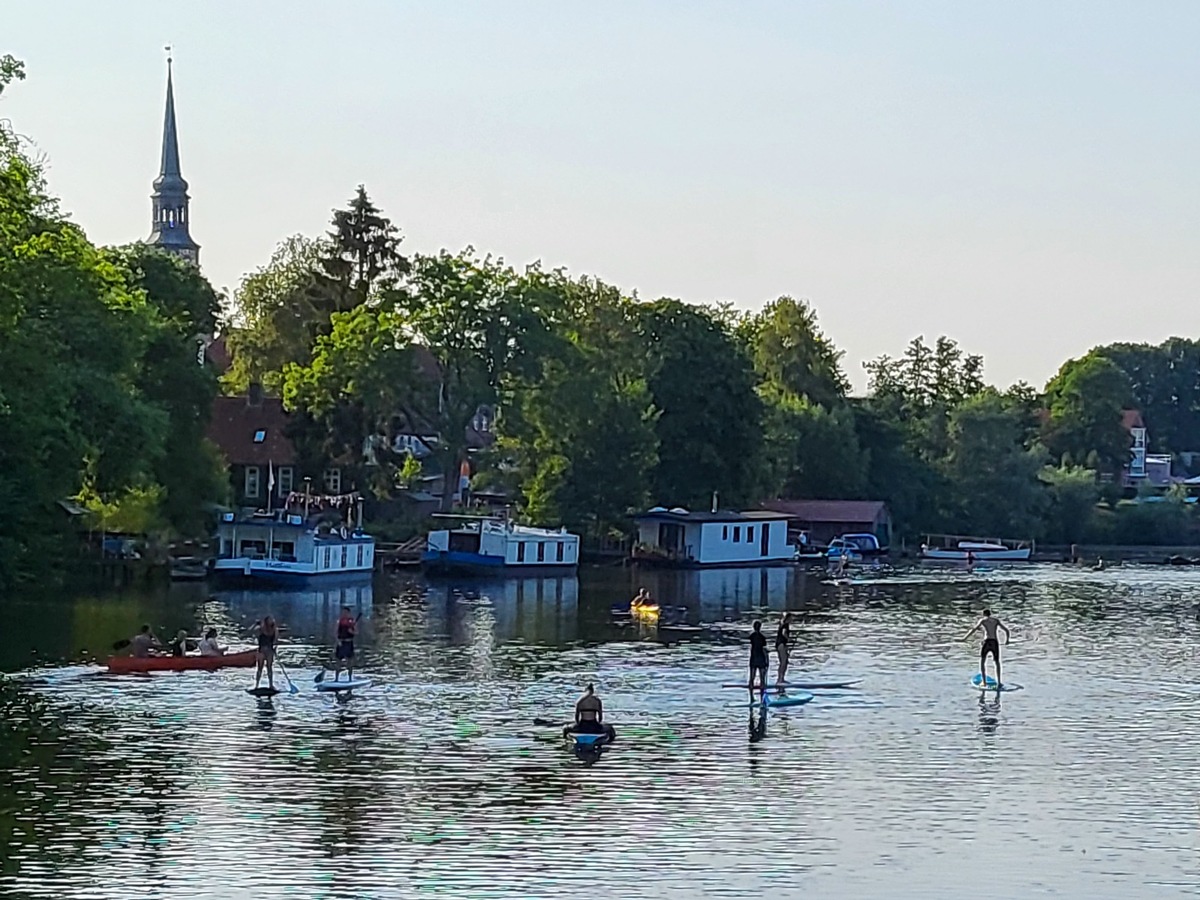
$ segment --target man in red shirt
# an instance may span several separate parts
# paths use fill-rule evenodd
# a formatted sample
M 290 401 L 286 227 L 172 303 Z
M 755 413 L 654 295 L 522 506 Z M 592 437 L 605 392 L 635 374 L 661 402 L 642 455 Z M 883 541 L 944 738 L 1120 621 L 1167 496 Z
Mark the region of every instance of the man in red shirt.
M 356 619 L 352 616 L 349 606 L 343 606 L 341 615 L 337 623 L 337 642 L 335 654 L 336 667 L 335 674 L 335 681 L 339 676 L 344 664 L 348 669 L 348 679 L 353 680 L 354 641 L 356 634 Z

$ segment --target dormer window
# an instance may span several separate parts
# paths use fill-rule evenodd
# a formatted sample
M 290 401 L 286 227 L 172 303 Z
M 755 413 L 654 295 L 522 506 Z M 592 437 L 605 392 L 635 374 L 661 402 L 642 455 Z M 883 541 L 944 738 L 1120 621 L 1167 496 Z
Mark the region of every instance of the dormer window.
M 253 440 L 255 444 L 260 444 L 264 442 L 266 434 L 266 430 L 258 430 L 255 431 Z

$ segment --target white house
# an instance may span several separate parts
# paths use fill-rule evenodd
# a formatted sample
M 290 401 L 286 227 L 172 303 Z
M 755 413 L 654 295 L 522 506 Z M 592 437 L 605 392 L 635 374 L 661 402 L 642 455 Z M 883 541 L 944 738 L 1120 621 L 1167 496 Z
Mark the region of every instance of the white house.
M 641 561 L 682 567 L 711 566 L 715 567 L 768 565 L 792 561 L 795 549 L 787 543 L 787 514 L 766 511 L 733 511 L 693 512 L 680 508 L 656 507 L 634 518 L 639 532 L 634 554 Z

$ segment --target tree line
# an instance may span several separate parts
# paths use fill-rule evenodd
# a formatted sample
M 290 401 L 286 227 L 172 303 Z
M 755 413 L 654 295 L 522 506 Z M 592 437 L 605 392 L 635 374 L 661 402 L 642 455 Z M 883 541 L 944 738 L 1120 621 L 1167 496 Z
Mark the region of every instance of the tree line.
M 204 532 L 210 507 L 229 499 L 222 462 L 203 436 L 214 396 L 261 383 L 294 411 L 293 439 L 307 471 L 337 463 L 354 486 L 373 497 L 395 497 L 424 468 L 452 475 L 466 456 L 478 410 L 495 410 L 495 442 L 472 455 L 476 487 L 503 490 L 528 520 L 600 536 L 627 529 L 629 513 L 656 504 L 706 509 L 715 493 L 724 507 L 748 507 L 773 497 L 886 500 L 903 535 L 932 531 L 1097 542 L 1173 541 L 1189 536 L 1193 516 L 1179 487 L 1153 503 L 1132 503 L 1120 480 L 1131 446 L 1122 411 L 1140 409 L 1149 429 L 1152 451 L 1183 456 L 1200 448 L 1200 342 L 1175 337 L 1159 345 L 1113 344 L 1067 362 L 1041 391 L 1022 383 L 1002 391 L 984 382 L 982 360 L 946 337 L 914 339 L 900 354 L 870 361 L 868 395 L 852 397 L 839 351 L 822 332 L 812 305 L 785 295 L 753 313 L 665 298 L 647 301 L 597 279 L 531 265 L 520 268 L 474 251 L 406 254 L 401 233 L 360 187 L 323 236 L 289 238 L 226 299 L 193 266 L 144 245 L 98 248 L 61 211 L 27 145 L 5 124 L 0 130 L 0 498 L 0 585 L 34 575 L 55 564 L 69 528 L 62 501 L 73 498 L 101 528 L 186 534 Z M 221 378 L 197 360 L 201 337 L 226 335 L 232 364 Z M 397 435 L 437 435 L 423 464 L 397 448 Z M 19 62 L 0 58 L 0 90 L 24 75 Z M 371 441 L 379 450 L 368 467 L 362 448 Z

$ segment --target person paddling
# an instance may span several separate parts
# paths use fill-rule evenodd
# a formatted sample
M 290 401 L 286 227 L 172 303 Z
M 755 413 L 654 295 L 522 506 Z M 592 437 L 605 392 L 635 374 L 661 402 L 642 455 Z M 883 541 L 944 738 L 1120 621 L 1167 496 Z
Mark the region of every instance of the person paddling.
M 149 624 L 144 624 L 137 635 L 132 638 L 129 643 L 131 656 L 138 658 L 147 658 L 155 655 L 154 651 L 161 649 L 162 645 L 154 634 Z
M 789 663 L 791 634 L 790 629 L 792 617 L 790 612 L 785 612 L 778 626 L 775 641 L 775 647 L 779 662 L 776 686 L 781 686 L 785 684 L 787 671 Z
M 987 685 L 986 664 L 986 658 L 990 652 L 994 660 L 996 671 L 996 688 L 1002 687 L 1001 673 L 1000 646 L 998 639 L 998 630 L 1003 630 L 1006 636 L 1005 644 L 1010 641 L 1010 631 L 998 618 L 994 617 L 989 609 L 983 609 L 983 616 L 967 633 L 961 640 L 967 641 L 973 634 L 982 629 L 985 637 L 980 651 L 980 673 L 983 685 Z
M 204 638 L 199 642 L 199 652 L 201 656 L 208 657 L 215 657 L 224 655 L 227 648 L 220 646 L 218 642 L 218 631 L 215 627 L 211 627 L 207 631 Z
M 278 627 L 273 617 L 268 614 L 256 624 L 257 636 L 257 651 L 255 685 L 255 690 L 259 688 L 263 671 L 265 666 L 268 679 L 268 688 L 274 691 L 273 682 L 273 669 L 278 638 Z
M 615 732 L 611 726 L 603 724 L 603 703 L 595 693 L 594 685 L 590 682 L 586 687 L 584 695 L 577 701 L 575 708 L 574 723 L 564 728 L 564 737 L 573 734 L 606 734 L 610 740 L 615 739 Z
M 348 679 L 353 681 L 353 670 L 355 650 L 354 643 L 356 635 L 356 619 L 351 616 L 350 606 L 343 606 L 341 614 L 337 622 L 337 643 L 335 653 L 335 680 L 339 679 L 343 664 L 348 668 Z
M 762 622 L 755 619 L 750 639 L 749 680 L 749 687 L 752 692 L 754 688 L 756 673 L 759 677 L 761 691 L 765 694 L 768 669 L 767 644 L 766 636 L 762 632 Z

